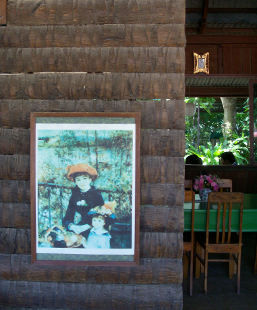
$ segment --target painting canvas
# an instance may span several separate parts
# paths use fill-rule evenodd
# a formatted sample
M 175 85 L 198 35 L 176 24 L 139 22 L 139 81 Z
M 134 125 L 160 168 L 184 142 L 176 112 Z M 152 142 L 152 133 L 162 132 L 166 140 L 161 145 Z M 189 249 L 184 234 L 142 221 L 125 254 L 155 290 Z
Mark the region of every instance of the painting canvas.
M 32 212 L 32 262 L 49 263 L 69 263 L 106 265 L 104 264 L 137 264 L 139 253 L 138 246 L 139 222 L 139 145 L 140 115 L 135 113 L 31 113 L 31 190 Z

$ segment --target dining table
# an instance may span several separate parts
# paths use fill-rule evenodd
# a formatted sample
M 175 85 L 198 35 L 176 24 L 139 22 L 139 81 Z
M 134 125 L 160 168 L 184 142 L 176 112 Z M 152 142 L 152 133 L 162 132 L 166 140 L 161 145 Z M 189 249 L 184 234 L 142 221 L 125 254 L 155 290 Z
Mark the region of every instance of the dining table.
M 257 232 L 257 194 L 244 194 L 244 200 L 243 219 L 242 232 Z M 199 195 L 196 194 L 195 211 L 194 232 L 204 232 L 206 229 L 206 213 L 207 203 L 200 201 Z M 184 231 L 191 231 L 191 203 L 184 203 Z M 210 226 L 209 231 L 215 231 L 216 225 L 217 206 L 210 206 Z M 239 222 L 239 207 L 235 206 L 232 212 L 232 232 L 238 231 L 237 227 Z

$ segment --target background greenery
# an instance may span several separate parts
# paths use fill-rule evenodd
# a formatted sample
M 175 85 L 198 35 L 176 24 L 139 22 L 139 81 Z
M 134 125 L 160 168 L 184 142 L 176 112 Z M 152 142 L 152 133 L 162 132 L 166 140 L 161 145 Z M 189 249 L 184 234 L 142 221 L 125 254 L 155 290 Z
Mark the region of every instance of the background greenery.
M 186 157 L 192 154 L 198 155 L 203 160 L 203 164 L 208 165 L 215 165 L 219 164 L 219 157 L 221 153 L 228 151 L 232 151 L 236 158 L 238 164 L 248 164 L 249 158 L 249 108 L 248 99 L 242 99 L 241 105 L 237 107 L 236 120 L 236 128 L 228 137 L 224 137 L 222 129 L 223 127 L 223 121 L 224 113 L 222 105 L 216 98 L 211 98 L 187 97 L 185 100 L 186 104 L 193 103 L 195 107 L 195 112 L 193 116 L 185 116 Z

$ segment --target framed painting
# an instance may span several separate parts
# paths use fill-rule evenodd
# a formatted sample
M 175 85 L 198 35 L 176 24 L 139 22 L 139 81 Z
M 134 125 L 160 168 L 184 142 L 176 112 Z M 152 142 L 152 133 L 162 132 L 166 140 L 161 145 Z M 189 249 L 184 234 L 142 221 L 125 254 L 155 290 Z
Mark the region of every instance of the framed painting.
M 139 231 L 140 165 L 140 113 L 52 113 L 31 113 L 31 233 L 32 263 L 51 264 L 106 265 L 130 265 L 137 264 L 139 259 Z
M 209 52 L 204 53 L 206 54 L 200 55 L 194 52 L 193 54 L 194 58 L 194 74 L 200 73 L 204 73 L 209 74 Z

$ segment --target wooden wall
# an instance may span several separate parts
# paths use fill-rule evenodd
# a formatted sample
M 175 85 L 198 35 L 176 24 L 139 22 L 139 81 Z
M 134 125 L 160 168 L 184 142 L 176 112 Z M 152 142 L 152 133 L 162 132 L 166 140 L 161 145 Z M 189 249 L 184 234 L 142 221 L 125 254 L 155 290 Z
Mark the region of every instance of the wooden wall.
M 209 51 L 209 68 L 210 74 L 243 75 L 245 74 L 250 75 L 257 75 L 257 32 L 256 31 L 245 30 L 238 34 L 227 29 L 223 29 L 219 35 L 215 34 L 197 35 L 187 35 L 186 57 L 186 74 L 192 74 L 194 70 L 193 51 L 201 55 Z
M 183 246 L 184 120 L 184 91 L 185 5 L 184 0 L 61 0 L 7 0 L 7 24 L 0 27 L 0 202 L 0 306 L 54 309 L 182 309 L 182 265 L 181 261 Z M 32 265 L 30 261 L 30 226 L 29 119 L 31 111 L 123 111 L 140 111 L 142 116 L 141 156 L 140 265 L 133 267 L 86 267 L 44 266 Z

